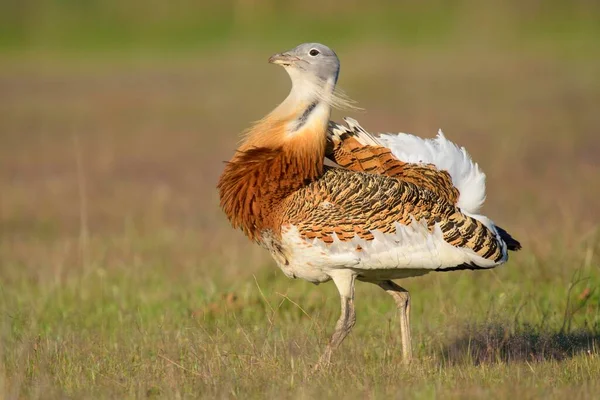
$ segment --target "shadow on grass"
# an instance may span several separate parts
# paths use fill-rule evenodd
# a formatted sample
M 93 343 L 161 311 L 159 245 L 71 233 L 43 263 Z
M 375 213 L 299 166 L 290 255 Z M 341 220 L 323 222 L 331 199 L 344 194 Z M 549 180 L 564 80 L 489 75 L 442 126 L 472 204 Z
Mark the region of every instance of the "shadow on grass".
M 451 363 L 464 362 L 471 362 L 475 364 L 501 362 L 559 360 L 569 358 L 581 353 L 598 353 L 600 349 L 600 333 L 592 331 L 578 331 L 567 333 L 542 331 L 532 327 L 525 327 L 515 330 L 500 324 L 492 324 L 475 327 L 471 327 L 459 337 L 442 350 L 443 358 Z

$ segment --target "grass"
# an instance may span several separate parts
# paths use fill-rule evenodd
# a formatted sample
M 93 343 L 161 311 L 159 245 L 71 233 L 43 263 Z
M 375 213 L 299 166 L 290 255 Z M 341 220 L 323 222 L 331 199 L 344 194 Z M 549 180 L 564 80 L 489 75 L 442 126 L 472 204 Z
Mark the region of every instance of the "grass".
M 358 326 L 336 356 L 336 363 L 328 372 L 307 376 L 337 316 L 337 294 L 331 284 L 316 288 L 304 282 L 289 282 L 265 260 L 251 262 L 245 253 L 232 256 L 236 264 L 246 259 L 254 275 L 228 262 L 203 262 L 201 254 L 186 263 L 186 255 L 195 254 L 196 240 L 182 240 L 174 235 L 155 237 L 130 233 L 119 238 L 90 240 L 89 247 L 102 253 L 89 255 L 91 264 L 67 271 L 47 271 L 65 265 L 69 242 L 53 244 L 63 256 L 29 276 L 22 268 L 12 280 L 4 275 L 3 298 L 3 327 L 4 389 L 7 397 L 136 397 L 155 396 L 251 397 L 274 396 L 293 397 L 410 395 L 415 397 L 489 395 L 493 397 L 563 395 L 591 396 L 596 390 L 600 367 L 597 347 L 600 339 L 597 293 L 588 291 L 598 287 L 597 258 L 586 261 L 570 256 L 565 265 L 577 265 L 589 279 L 579 282 L 569 292 L 569 279 L 564 280 L 539 265 L 545 259 L 516 260 L 501 270 L 483 274 L 469 273 L 439 274 L 404 282 L 413 292 L 414 349 L 418 358 L 408 369 L 400 364 L 399 341 L 392 302 L 378 288 L 360 284 L 357 291 Z M 597 254 L 598 248 L 586 250 Z
M 586 23 L 562 30 L 552 19 L 530 23 L 532 33 L 524 43 L 495 41 L 488 35 L 470 42 L 463 31 L 433 47 L 414 42 L 410 47 L 373 37 L 351 45 L 341 37 L 333 41 L 342 61 L 340 85 L 368 111 L 352 115 L 371 131 L 406 131 L 432 137 L 440 126 L 449 138 L 466 147 L 488 175 L 488 196 L 484 211 L 525 245 L 505 266 L 486 272 L 435 273 L 401 282 L 411 292 L 414 363 L 408 368 L 400 363 L 399 333 L 393 301 L 375 285 L 357 284 L 357 325 L 336 355 L 331 370 L 310 374 L 339 314 L 339 300 L 334 284 L 317 286 L 284 277 L 267 254 L 231 229 L 219 209 L 215 185 L 224 161 L 232 154 L 239 133 L 283 98 L 290 86 L 284 73 L 264 61 L 288 36 L 247 48 L 241 41 L 207 53 L 182 51 L 182 58 L 158 53 L 135 59 L 90 51 L 93 57 L 43 53 L 29 48 L 2 55 L 0 69 L 0 398 L 169 398 L 182 397 L 305 398 L 320 397 L 377 398 L 390 397 L 593 398 L 600 388 L 600 210 L 597 206 L 600 176 L 597 104 L 600 100 L 599 59 L 592 41 L 583 34 L 568 34 L 576 26 L 587 32 L 596 29 Z M 477 11 L 465 17 L 465 21 L 479 20 Z

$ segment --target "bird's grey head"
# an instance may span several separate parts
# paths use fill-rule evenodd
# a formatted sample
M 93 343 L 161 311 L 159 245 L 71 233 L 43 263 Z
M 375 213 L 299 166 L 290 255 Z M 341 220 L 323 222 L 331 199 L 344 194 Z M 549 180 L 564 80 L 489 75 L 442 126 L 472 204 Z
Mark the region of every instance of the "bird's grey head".
M 340 64 L 339 60 L 335 52 L 327 46 L 317 43 L 305 43 L 285 52 L 275 54 L 268 59 L 270 63 L 281 65 L 286 69 L 293 81 L 298 78 L 303 79 L 312 79 L 316 78 L 323 82 L 331 82 L 335 85 L 339 74 Z

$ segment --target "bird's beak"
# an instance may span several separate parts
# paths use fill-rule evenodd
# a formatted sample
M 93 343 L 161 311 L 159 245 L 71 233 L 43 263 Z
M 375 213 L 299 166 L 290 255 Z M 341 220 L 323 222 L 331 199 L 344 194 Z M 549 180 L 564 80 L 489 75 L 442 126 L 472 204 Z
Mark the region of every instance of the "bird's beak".
M 278 53 L 271 56 L 268 61 L 269 63 L 276 64 L 284 66 L 288 66 L 295 62 L 299 60 L 298 57 L 292 55 L 288 53 Z

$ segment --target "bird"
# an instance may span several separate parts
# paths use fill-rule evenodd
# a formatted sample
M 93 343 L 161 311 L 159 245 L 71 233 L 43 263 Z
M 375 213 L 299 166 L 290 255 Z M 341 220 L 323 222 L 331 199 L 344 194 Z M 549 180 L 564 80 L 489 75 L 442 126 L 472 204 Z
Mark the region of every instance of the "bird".
M 269 251 L 276 263 L 287 277 L 303 279 L 318 284 L 332 280 L 339 291 L 341 312 L 325 350 L 316 364 L 317 368 L 329 365 L 333 354 L 355 325 L 356 317 L 354 302 L 356 281 L 376 284 L 392 296 L 398 309 L 403 363 L 410 363 L 412 356 L 410 328 L 410 293 L 393 280 L 423 275 L 435 271 L 473 270 L 493 268 L 508 261 L 508 252 L 521 249 L 520 242 L 479 212 L 485 198 L 485 174 L 465 150 L 447 139 L 441 131 L 431 140 L 408 134 L 370 134 L 355 119 L 345 118 L 345 125 L 330 121 L 332 108 L 352 108 L 352 101 L 336 89 L 341 63 L 333 50 L 321 43 L 304 43 L 290 50 L 272 55 L 268 62 L 284 67 L 291 80 L 292 88 L 285 100 L 271 112 L 248 129 L 230 161 L 226 163 L 218 184 L 221 207 L 233 227 L 242 230 L 247 237 Z

